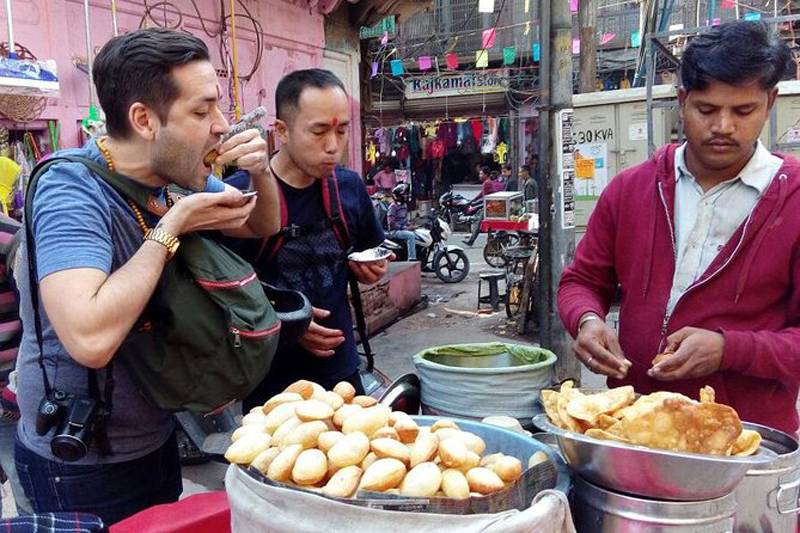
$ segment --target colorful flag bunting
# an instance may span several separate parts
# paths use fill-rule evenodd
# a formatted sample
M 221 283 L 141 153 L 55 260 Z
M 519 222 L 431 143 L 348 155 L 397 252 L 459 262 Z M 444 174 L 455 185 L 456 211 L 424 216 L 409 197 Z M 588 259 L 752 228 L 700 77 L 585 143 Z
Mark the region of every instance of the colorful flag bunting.
M 504 47 L 503 50 L 503 64 L 508 65 L 513 64 L 516 60 L 516 46 L 512 46 Z
M 630 41 L 631 43 L 631 47 L 636 48 L 640 47 L 641 45 L 641 31 L 638 30 L 631 33 Z
M 398 76 L 403 75 L 405 71 L 402 60 L 398 59 L 395 59 L 390 61 L 391 72 L 393 76 Z
M 488 67 L 488 57 L 489 53 L 487 49 L 484 49 L 476 51 L 476 68 L 484 68 Z
M 454 52 L 446 53 L 445 59 L 446 65 L 448 69 L 454 70 L 458 68 L 459 64 L 458 54 Z
M 429 70 L 432 66 L 432 61 L 430 56 L 421 56 L 418 58 L 419 68 L 419 69 L 425 71 L 425 70 Z
M 541 59 L 541 48 L 540 43 L 537 42 L 532 44 L 532 53 L 534 62 L 539 62 Z
M 614 33 L 605 33 L 601 36 L 600 45 L 604 45 L 607 44 L 612 41 L 616 38 L 616 34 Z
M 479 0 L 478 12 L 483 13 L 493 13 L 494 11 L 495 4 L 494 0 Z
M 492 28 L 482 31 L 482 49 L 489 49 L 493 47 L 495 42 L 496 36 L 496 28 Z
M 371 76 L 369 77 L 374 78 L 378 73 L 379 63 L 377 62 L 372 62 L 371 67 Z

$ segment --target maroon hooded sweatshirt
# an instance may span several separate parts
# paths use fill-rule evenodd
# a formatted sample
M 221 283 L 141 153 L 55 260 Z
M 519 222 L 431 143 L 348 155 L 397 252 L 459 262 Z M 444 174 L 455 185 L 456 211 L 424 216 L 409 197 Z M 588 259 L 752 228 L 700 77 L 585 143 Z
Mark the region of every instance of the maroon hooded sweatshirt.
M 631 383 L 639 394 L 668 389 L 697 399 L 699 388 L 707 384 L 715 388 L 717 401 L 733 406 L 743 420 L 764 424 L 793 434 L 798 428 L 797 397 L 800 378 L 800 160 L 783 155 L 783 165 L 750 214 L 698 280 L 682 295 L 670 316 L 666 314 L 676 263 L 674 220 L 675 177 L 674 156 L 677 144 L 660 149 L 651 159 L 616 176 L 603 192 L 591 217 L 586 234 L 577 247 L 575 260 L 563 273 L 558 294 L 559 311 L 566 329 L 576 337 L 580 317 L 589 311 L 605 317 L 618 285 L 621 291 L 619 341 L 626 356 L 633 364 L 625 380 L 607 379 L 610 387 Z M 663 349 L 666 337 L 687 325 L 720 332 L 726 342 L 720 371 L 703 378 L 671 382 L 654 380 L 646 374 L 655 355 Z

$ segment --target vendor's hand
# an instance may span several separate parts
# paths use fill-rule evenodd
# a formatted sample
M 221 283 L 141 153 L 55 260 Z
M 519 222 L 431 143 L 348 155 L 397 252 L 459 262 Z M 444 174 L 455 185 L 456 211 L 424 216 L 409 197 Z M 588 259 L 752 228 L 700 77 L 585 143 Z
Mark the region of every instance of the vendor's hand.
M 721 365 L 725 343 L 723 335 L 713 331 L 690 327 L 685 327 L 670 335 L 667 339 L 667 345 L 664 351 L 675 354 L 656 365 L 648 371 L 648 375 L 655 379 L 663 381 L 671 381 L 704 377 L 718 371 Z
M 392 261 L 396 259 L 395 253 L 392 253 L 388 260 L 377 261 L 365 263 L 363 262 L 349 261 L 349 266 L 355 275 L 357 280 L 361 283 L 366 284 L 373 284 L 380 280 L 388 271 L 388 261 Z
M 631 364 L 625 357 L 620 346 L 616 333 L 601 319 L 584 321 L 573 345 L 573 350 L 580 361 L 592 372 L 620 379 L 625 377 Z
M 312 320 L 306 332 L 299 341 L 300 345 L 315 356 L 322 357 L 329 357 L 334 355 L 334 349 L 340 345 L 345 341 L 344 333 L 340 330 L 327 328 L 320 325 L 314 320 L 320 320 L 329 317 L 331 313 L 327 310 L 316 308 L 312 308 L 313 316 Z
M 200 230 L 222 230 L 238 228 L 244 225 L 256 205 L 255 198 L 245 198 L 239 190 L 231 188 L 219 193 L 195 193 L 178 200 L 161 219 L 158 226 L 174 236 L 178 236 Z
M 233 165 L 252 174 L 261 175 L 267 173 L 268 159 L 267 143 L 261 136 L 258 129 L 248 129 L 232 137 L 216 148 L 218 155 L 214 163 L 218 165 Z

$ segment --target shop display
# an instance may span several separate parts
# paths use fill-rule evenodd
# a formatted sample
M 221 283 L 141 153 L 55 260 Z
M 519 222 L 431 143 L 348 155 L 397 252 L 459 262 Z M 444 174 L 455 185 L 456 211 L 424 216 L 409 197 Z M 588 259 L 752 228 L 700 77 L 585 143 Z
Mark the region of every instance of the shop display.
M 567 381 L 561 387 L 560 391 L 542 390 L 542 400 L 550 422 L 560 428 L 598 439 L 671 451 L 727 456 L 748 456 L 757 453 L 762 439 L 758 432 L 743 428 L 738 415 L 734 409 L 726 405 L 715 403 L 713 388 L 706 386 L 701 392 L 699 402 L 677 393 L 667 392 L 658 392 L 636 398 L 632 386 L 619 387 L 599 393 L 587 394 L 572 386 L 572 381 Z
M 502 191 L 489 194 L 484 197 L 484 218 L 487 220 L 510 220 L 515 216 L 519 221 L 519 217 L 524 214 L 525 210 L 524 200 L 522 192 L 508 191 Z
M 300 380 L 243 417 L 241 427 L 235 431 L 224 457 L 232 463 L 255 468 L 271 481 L 302 488 L 338 498 L 351 498 L 361 491 L 379 492 L 402 497 L 436 497 L 460 499 L 497 493 L 514 485 L 523 475 L 522 459 L 502 453 L 484 454 L 486 443 L 479 435 L 461 429 L 454 420 L 441 419 L 428 426 L 420 426 L 408 414 L 377 404 L 372 397 L 356 396 L 350 383 L 340 382 L 331 392 L 310 381 Z M 525 470 L 549 460 L 544 453 L 525 460 Z

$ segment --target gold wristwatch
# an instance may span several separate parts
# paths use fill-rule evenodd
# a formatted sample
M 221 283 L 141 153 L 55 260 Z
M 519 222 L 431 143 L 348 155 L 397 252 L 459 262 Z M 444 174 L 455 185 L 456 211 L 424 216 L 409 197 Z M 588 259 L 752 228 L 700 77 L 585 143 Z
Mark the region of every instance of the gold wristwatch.
M 144 236 L 144 240 L 152 240 L 166 247 L 168 252 L 168 260 L 172 258 L 177 251 L 180 244 L 179 239 L 161 228 L 156 227 L 148 230 Z

